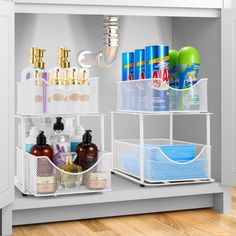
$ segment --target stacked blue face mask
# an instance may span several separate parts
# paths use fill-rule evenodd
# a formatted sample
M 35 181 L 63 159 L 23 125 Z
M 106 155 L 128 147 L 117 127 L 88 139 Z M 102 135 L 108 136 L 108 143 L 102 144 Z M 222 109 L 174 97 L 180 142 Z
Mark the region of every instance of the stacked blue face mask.
M 150 181 L 158 181 L 192 179 L 205 178 L 209 177 L 207 176 L 205 159 L 198 158 L 194 160 L 196 156 L 195 145 L 189 144 L 182 144 L 178 145 L 163 145 L 159 146 L 155 145 L 145 145 L 144 150 L 144 174 L 145 180 Z M 135 176 L 140 177 L 140 158 L 139 145 L 137 145 L 136 155 L 131 155 L 125 152 L 122 159 L 123 167 L 122 165 L 123 171 Z

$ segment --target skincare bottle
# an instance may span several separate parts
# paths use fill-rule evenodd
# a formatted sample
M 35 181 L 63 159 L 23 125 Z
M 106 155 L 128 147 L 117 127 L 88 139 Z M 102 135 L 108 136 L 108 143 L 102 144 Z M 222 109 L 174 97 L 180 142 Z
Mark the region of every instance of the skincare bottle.
M 44 135 L 45 135 L 48 141 L 48 145 L 49 143 L 51 146 L 50 139 L 51 135 L 52 137 L 53 132 L 51 118 L 47 117 L 43 117 L 45 118 L 41 118 L 39 126 L 41 128 L 39 129 L 44 131 Z
M 72 162 L 72 157 L 70 153 L 67 153 L 66 156 L 66 160 L 64 165 L 59 168 L 65 172 L 61 172 L 60 183 L 60 185 L 64 188 L 76 188 L 81 184 L 82 180 L 82 175 L 76 175 L 76 173 L 82 172 L 82 168 L 80 166 L 76 165 Z M 64 173 L 67 172 L 69 173 Z
M 38 129 L 36 128 L 38 127 L 32 126 L 29 133 L 29 136 L 26 137 L 25 142 L 26 148 L 26 152 L 30 152 L 31 147 L 35 145 L 36 144 L 36 140 L 39 133 Z
M 92 143 L 92 135 L 90 134 L 91 130 L 86 130 L 85 134 L 83 136 L 83 142 L 77 145 L 76 151 L 77 155 L 76 160 L 75 158 L 74 164 L 79 165 L 81 166 L 83 171 L 84 171 L 90 168 L 97 162 L 98 154 L 98 149 L 96 145 Z
M 89 70 L 84 68 L 81 68 L 79 72 L 79 83 L 81 86 L 80 104 L 80 109 L 82 113 L 86 113 L 90 112 L 90 106 L 91 96 L 94 94 L 91 91 L 91 87 L 89 83 Z
M 22 71 L 21 78 L 22 81 L 30 79 L 31 77 L 32 72 L 34 68 L 35 58 L 35 54 L 37 47 L 34 46 L 30 48 L 29 53 L 29 62 L 30 66 L 26 68 Z
M 52 161 L 53 155 L 53 150 L 51 146 L 47 144 L 47 141 L 46 136 L 45 136 L 43 131 L 40 131 L 36 139 L 36 145 L 32 146 L 30 149 L 30 154 L 34 156 L 42 157 L 37 160 L 37 176 L 41 177 L 50 176 L 52 175 L 53 169 L 53 168 L 50 161 Z M 47 157 L 48 159 L 44 158 Z
M 64 86 L 68 86 L 69 84 L 69 76 L 70 66 L 70 62 L 68 60 L 70 50 L 64 47 L 60 47 L 59 49 L 58 47 L 58 58 L 59 72 L 62 79 L 63 84 Z
M 73 125 L 74 119 L 73 117 L 68 117 L 70 118 L 65 118 L 65 132 L 68 136 L 69 134 L 70 139 L 74 134 L 74 129 Z
M 48 80 L 48 74 L 46 70 L 45 69 L 45 64 L 43 60 L 45 50 L 40 48 L 35 48 L 34 53 L 34 68 L 31 73 L 30 78 L 31 81 L 33 78 L 33 83 L 30 85 L 35 86 L 31 89 L 34 89 L 34 96 L 35 94 L 34 101 L 34 105 L 35 113 L 43 113 L 47 112 L 47 101 L 46 103 L 47 95 L 47 85 L 43 82 Z
M 50 139 L 51 144 L 52 143 L 54 154 L 53 158 L 53 162 L 55 165 L 59 167 L 65 164 L 65 156 L 64 158 L 63 154 L 70 152 L 70 139 L 69 135 L 68 135 L 63 132 L 64 130 L 64 125 L 62 122 L 62 117 L 57 117 L 56 120 L 56 122 L 53 127 L 54 131 L 54 133 Z
M 80 124 L 78 119 L 76 119 L 76 125 L 74 130 L 74 134 L 75 135 L 71 136 L 71 152 L 76 152 L 76 148 L 78 144 L 82 143 L 83 139 L 83 134 L 84 136 L 85 131 L 84 127 L 81 125 Z

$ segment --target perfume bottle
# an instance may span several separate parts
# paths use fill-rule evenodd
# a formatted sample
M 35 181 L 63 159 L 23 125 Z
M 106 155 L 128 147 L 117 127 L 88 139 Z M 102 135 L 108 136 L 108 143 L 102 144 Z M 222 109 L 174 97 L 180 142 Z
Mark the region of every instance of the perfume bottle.
M 82 170 L 81 166 L 77 165 L 75 165 L 72 161 L 72 157 L 71 153 L 67 153 L 66 156 L 66 161 L 64 165 L 59 168 L 64 171 L 62 173 L 61 171 L 60 184 L 63 188 L 78 188 L 82 181 L 82 175 L 76 175 L 76 173 L 78 173 L 82 172 Z M 67 172 L 69 173 L 64 173 Z

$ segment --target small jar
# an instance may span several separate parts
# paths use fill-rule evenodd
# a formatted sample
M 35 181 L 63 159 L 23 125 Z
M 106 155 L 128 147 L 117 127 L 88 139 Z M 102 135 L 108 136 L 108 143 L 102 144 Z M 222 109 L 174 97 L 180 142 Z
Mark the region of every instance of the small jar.
M 36 183 L 37 181 L 37 193 L 42 194 L 46 194 L 55 193 L 57 190 L 58 184 L 57 186 L 57 181 L 55 176 L 50 176 L 46 177 L 37 177 Z
M 90 172 L 89 174 L 88 172 L 87 179 L 86 183 L 87 187 L 87 188 L 95 190 L 98 190 L 105 189 L 107 184 L 107 173 L 103 172 Z

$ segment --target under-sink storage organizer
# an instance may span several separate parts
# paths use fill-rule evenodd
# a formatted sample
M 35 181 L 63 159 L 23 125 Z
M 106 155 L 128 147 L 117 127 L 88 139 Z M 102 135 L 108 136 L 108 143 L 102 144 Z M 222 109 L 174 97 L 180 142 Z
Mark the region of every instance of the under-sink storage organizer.
M 49 85 L 47 81 L 42 79 L 32 79 L 21 81 L 17 83 L 17 113 L 20 114 L 34 115 L 47 114 L 68 114 L 91 113 L 98 113 L 98 78 L 91 78 L 82 85 L 69 85 L 65 86 L 61 85 Z
M 143 168 L 140 168 L 141 162 L 141 157 L 140 153 L 142 152 L 139 140 L 114 140 L 114 168 L 119 171 L 139 179 L 141 178 L 141 171 L 143 170 L 144 181 L 148 183 L 177 182 L 199 180 L 207 180 L 211 177 L 210 168 L 210 147 L 205 145 L 189 143 L 164 139 L 154 139 L 150 140 L 144 140 L 144 146 L 143 150 L 144 154 Z
M 24 153 L 21 149 L 17 148 L 17 166 L 21 168 L 24 172 L 18 173 L 17 178 L 18 182 L 17 187 L 22 189 L 24 184 L 27 194 L 37 196 L 37 197 L 44 196 L 52 196 L 72 194 L 77 194 L 110 191 L 111 189 L 111 173 L 112 163 L 111 154 L 103 152 L 99 152 L 98 161 L 91 168 L 87 170 L 82 172 L 74 173 L 67 172 L 62 170 L 56 166 L 46 157 L 37 157 L 30 154 L 26 152 Z M 67 153 L 64 155 L 71 155 L 72 159 L 76 158 L 74 153 Z
M 146 79 L 140 80 L 122 81 L 118 82 L 118 110 L 129 111 L 191 111 L 196 111 L 207 112 L 208 109 L 207 104 L 207 85 L 208 79 L 203 78 L 199 80 L 196 84 L 188 88 L 182 89 L 178 89 L 170 87 L 166 84 L 160 79 Z

